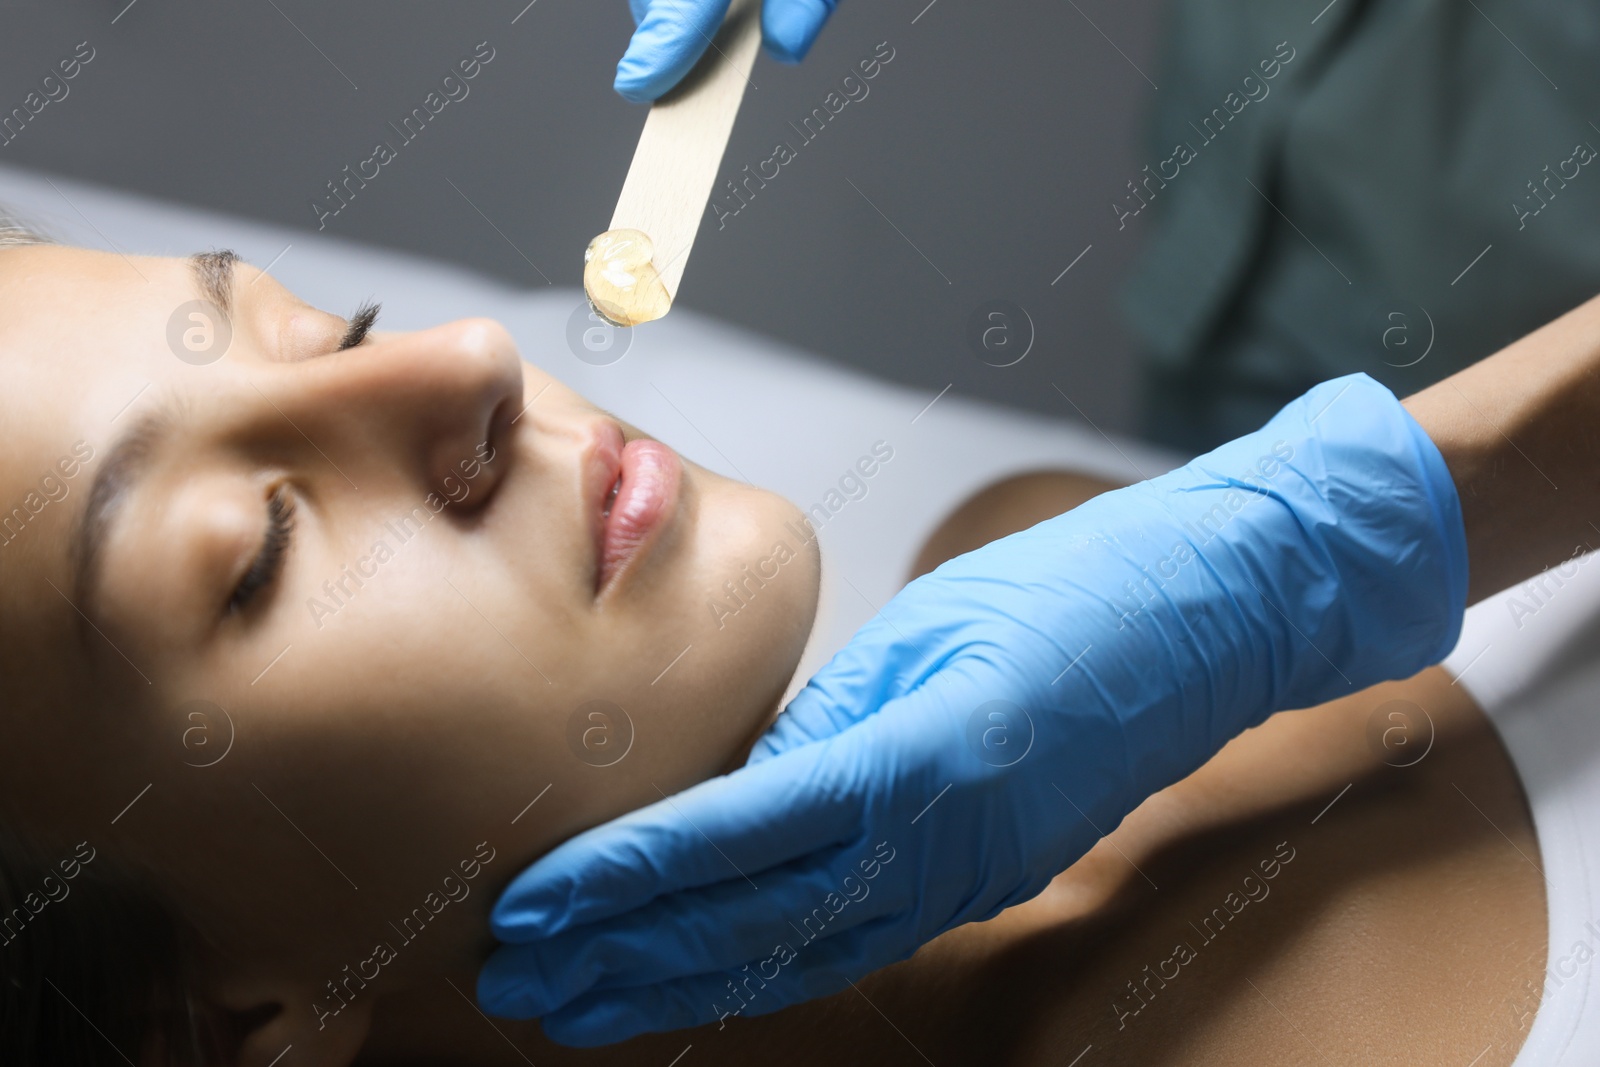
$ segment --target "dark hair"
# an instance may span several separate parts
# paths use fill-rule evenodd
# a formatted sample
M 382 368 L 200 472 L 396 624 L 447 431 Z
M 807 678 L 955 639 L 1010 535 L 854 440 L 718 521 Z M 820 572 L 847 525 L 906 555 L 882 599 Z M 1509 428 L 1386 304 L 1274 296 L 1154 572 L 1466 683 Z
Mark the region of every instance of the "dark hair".
M 144 881 L 84 843 L 93 859 L 83 863 L 83 852 L 43 848 L 15 832 L 0 828 L 0 1063 L 10 1067 L 160 1067 L 204 1067 L 225 1062 L 225 1039 L 216 1019 L 196 1004 L 185 926 Z M 50 237 L 0 206 L 0 249 L 54 243 Z
M 48 851 L 14 833 L 0 829 L 0 1062 L 10 1067 L 95 1067 L 133 1063 L 141 1067 L 199 1067 L 222 1062 L 221 1033 L 192 997 L 185 931 L 167 906 L 133 874 L 85 842 L 76 849 Z

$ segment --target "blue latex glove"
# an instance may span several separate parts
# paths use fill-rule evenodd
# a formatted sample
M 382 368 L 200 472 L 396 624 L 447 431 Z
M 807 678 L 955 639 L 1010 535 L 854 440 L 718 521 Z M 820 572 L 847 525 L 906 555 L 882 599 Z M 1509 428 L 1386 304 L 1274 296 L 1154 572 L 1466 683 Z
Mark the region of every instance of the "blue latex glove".
M 1192 772 L 1231 738 L 1278 709 L 1308 706 L 1437 663 L 1456 643 L 1467 592 L 1466 544 L 1456 489 L 1437 449 L 1389 391 L 1362 374 L 1317 386 L 1264 427 L 1163 476 L 1098 497 L 1074 510 L 949 562 L 907 586 L 802 692 L 759 743 L 747 766 L 575 837 L 524 871 L 503 893 L 491 915 L 500 946 L 480 973 L 478 994 L 485 1011 L 512 1017 L 542 1016 L 545 1033 L 562 1044 L 589 1045 L 770 1010 L 837 991 L 945 931 L 1034 896 L 1147 796 Z
M 729 0 L 629 0 L 637 29 L 617 69 L 613 88 L 626 99 L 636 103 L 651 102 L 672 87 L 693 67 L 721 26 L 729 6 Z M 838 0 L 763 0 L 761 16 L 763 39 L 767 52 L 780 61 L 798 63 L 806 54 L 835 6 Z

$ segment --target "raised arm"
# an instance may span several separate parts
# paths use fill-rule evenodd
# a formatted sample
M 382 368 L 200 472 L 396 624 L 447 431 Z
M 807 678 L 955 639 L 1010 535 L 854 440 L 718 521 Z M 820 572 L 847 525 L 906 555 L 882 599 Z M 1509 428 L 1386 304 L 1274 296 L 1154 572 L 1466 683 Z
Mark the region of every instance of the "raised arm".
M 494 1014 L 542 1018 L 546 1034 L 566 1044 L 602 1044 L 638 1033 L 760 1014 L 841 989 L 949 929 L 1032 897 L 1148 796 L 1189 774 L 1232 738 L 1278 710 L 1310 706 L 1436 664 L 1457 643 L 1464 606 L 1588 544 L 1597 452 L 1591 427 L 1600 413 L 1600 301 L 1595 301 L 1404 404 L 1365 374 L 1324 382 L 1288 405 L 1267 425 L 1157 478 L 1100 495 L 1082 506 L 950 560 L 906 586 L 803 691 L 756 746 L 749 765 L 572 839 L 519 875 L 493 909 L 499 948 L 479 977 L 480 1000 Z
M 1600 359 L 1600 300 L 1598 296 L 1486 359 L 1408 398 L 1404 404 L 1440 449 L 1458 489 L 1465 524 L 1469 561 L 1469 603 L 1502 589 L 1582 550 L 1600 547 Z

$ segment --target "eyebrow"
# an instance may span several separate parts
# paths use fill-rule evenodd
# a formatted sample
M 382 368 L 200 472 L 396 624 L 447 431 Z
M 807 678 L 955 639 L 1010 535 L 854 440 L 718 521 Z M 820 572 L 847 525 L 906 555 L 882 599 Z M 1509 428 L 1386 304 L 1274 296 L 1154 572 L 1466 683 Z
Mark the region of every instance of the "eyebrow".
M 77 621 L 80 643 L 87 644 L 86 624 L 97 614 L 94 608 L 99 562 L 108 533 L 124 501 L 146 471 L 163 441 L 170 437 L 179 420 L 176 405 L 169 402 L 142 414 L 114 443 L 92 479 L 86 502 L 68 545 L 73 571 L 74 604 L 81 606 Z M 195 253 L 187 259 L 197 290 L 226 313 L 230 313 L 235 275 L 234 269 L 239 257 L 229 249 Z
M 74 603 L 80 606 L 79 625 L 80 639 L 87 641 L 84 624 L 97 615 L 94 605 L 99 562 L 108 532 L 124 500 L 148 468 L 161 442 L 169 436 L 175 422 L 170 410 L 163 408 L 146 412 L 117 441 L 93 477 L 85 506 L 73 534 L 70 549 L 73 567 Z
M 197 287 L 202 294 L 225 313 L 231 314 L 235 272 L 235 267 L 240 258 L 233 250 L 223 249 L 191 254 L 187 259 Z

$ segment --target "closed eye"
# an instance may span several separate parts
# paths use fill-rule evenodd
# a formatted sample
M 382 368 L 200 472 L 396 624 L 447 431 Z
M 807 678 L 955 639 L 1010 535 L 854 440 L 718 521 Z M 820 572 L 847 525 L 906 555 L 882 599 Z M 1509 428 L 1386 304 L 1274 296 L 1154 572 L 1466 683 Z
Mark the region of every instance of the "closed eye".
M 340 352 L 360 345 L 365 339 L 378 318 L 382 305 L 370 300 L 362 303 L 348 321 L 347 329 L 338 346 Z
M 238 614 L 246 608 L 257 593 L 271 584 L 281 571 L 290 543 L 294 525 L 295 504 L 287 485 L 277 488 L 269 499 L 267 509 L 268 522 L 261 546 L 254 560 L 230 596 L 227 607 L 228 615 Z

